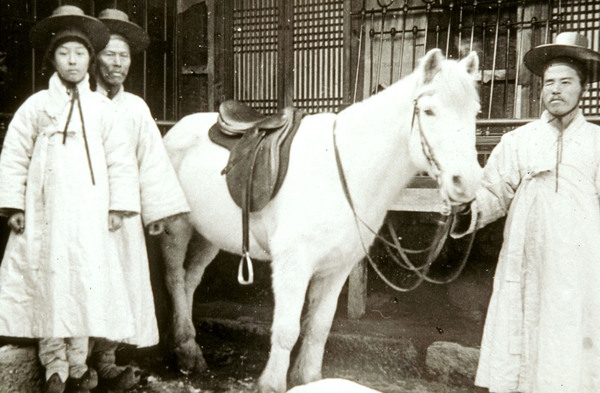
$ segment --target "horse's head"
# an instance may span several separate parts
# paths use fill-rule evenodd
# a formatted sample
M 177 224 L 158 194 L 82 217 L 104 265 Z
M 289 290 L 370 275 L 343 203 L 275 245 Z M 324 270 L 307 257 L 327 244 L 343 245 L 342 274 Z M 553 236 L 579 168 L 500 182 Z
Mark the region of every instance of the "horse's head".
M 480 109 L 479 99 L 475 84 L 474 75 L 479 67 L 479 60 L 475 51 L 459 62 L 445 59 L 438 48 L 428 52 L 422 59 L 416 72 L 418 87 L 415 91 L 410 146 L 411 158 L 420 169 L 426 171 L 439 182 L 443 196 L 453 203 L 463 203 L 472 200 L 481 180 L 481 168 L 478 163 L 475 143 L 476 133 L 476 117 Z

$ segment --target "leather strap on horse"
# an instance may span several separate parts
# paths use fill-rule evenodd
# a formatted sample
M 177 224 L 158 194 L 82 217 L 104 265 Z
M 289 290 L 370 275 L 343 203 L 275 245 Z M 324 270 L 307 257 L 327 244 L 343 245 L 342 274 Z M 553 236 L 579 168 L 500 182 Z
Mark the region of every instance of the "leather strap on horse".
M 250 162 L 250 166 L 248 171 L 249 175 L 246 180 L 246 185 L 242 189 L 242 230 L 243 234 L 242 245 L 242 257 L 239 264 L 238 271 L 238 282 L 243 285 L 249 285 L 253 283 L 254 277 L 251 257 L 249 251 L 249 217 L 251 202 L 252 190 L 255 165 L 259 149 L 258 147 L 264 138 L 265 133 L 254 129 L 252 132 L 259 133 L 256 143 L 251 152 L 252 156 Z M 248 271 L 248 278 L 244 279 L 244 264 Z
M 227 186 L 233 200 L 242 209 L 242 256 L 238 269 L 238 282 L 244 285 L 253 284 L 253 271 L 250 251 L 249 216 L 251 212 L 259 211 L 278 193 L 287 172 L 291 143 L 305 114 L 304 112 L 288 107 L 271 116 L 262 115 L 250 107 L 237 101 L 230 100 L 220 104 L 218 121 L 209 131 L 210 140 L 230 150 L 230 155 L 227 165 L 222 172 L 226 177 Z M 243 274 L 247 269 L 248 277 Z
M 351 196 L 341 161 L 336 139 L 336 125 L 334 121 L 333 130 L 333 144 L 337 168 L 345 197 L 351 208 L 357 228 L 362 224 L 384 244 L 389 253 L 398 265 L 414 273 L 417 277 L 416 283 L 408 287 L 401 287 L 391 282 L 380 270 L 371 257 L 361 237 L 361 242 L 365 255 L 371 266 L 383 281 L 394 290 L 405 292 L 415 289 L 424 281 L 439 284 L 447 283 L 458 277 L 465 265 L 473 243 L 475 232 L 471 234 L 468 249 L 463 258 L 457 271 L 445 280 L 436 280 L 426 276 L 431 266 L 438 257 L 444 245 L 450 230 L 456 210 L 456 205 L 452 208 L 450 201 L 446 201 L 449 206 L 440 213 L 446 217 L 443 226 L 439 228 L 432 244 L 426 250 L 430 250 L 427 260 L 423 265 L 418 267 L 413 264 L 400 244 L 399 239 L 388 220 L 388 226 L 393 242 L 391 243 L 382 237 L 357 215 Z M 415 98 L 411 126 L 412 131 L 416 119 L 419 126 L 421 144 L 423 152 L 433 170 L 439 185 L 440 181 L 441 167 L 434 154 L 421 128 L 418 104 L 418 98 Z M 389 246 L 398 251 L 404 262 L 400 262 L 389 250 Z M 437 247 L 433 248 L 436 243 Z
M 435 279 L 428 276 L 429 271 L 435 261 L 438 257 L 442 250 L 448 237 L 450 229 L 455 219 L 455 215 L 448 215 L 438 228 L 431 244 L 425 251 L 430 250 L 425 262 L 419 266 L 415 266 L 410 260 L 408 256 L 409 250 L 404 249 L 400 244 L 400 238 L 396 233 L 389 219 L 387 221 L 388 230 L 395 245 L 394 249 L 399 252 L 402 262 L 397 258 L 389 247 L 387 243 L 384 243 L 389 256 L 394 260 L 396 264 L 402 268 L 415 273 L 417 279 L 413 285 L 403 289 L 408 290 L 416 289 L 423 281 L 435 284 L 445 284 L 454 281 L 464 269 L 474 241 L 475 235 L 473 231 L 469 236 L 467 248 L 458 266 L 454 272 L 447 277 L 442 279 Z M 379 276 L 387 283 L 390 282 L 377 270 Z M 421 251 L 416 251 L 412 253 L 417 253 Z

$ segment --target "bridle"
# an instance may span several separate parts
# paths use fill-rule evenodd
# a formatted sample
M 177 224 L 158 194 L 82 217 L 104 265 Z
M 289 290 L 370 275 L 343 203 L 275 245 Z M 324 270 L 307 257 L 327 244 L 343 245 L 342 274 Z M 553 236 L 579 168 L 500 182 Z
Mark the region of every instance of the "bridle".
M 425 94 L 423 92 L 413 100 L 413 111 L 411 123 L 411 135 L 413 134 L 415 127 L 415 119 L 418 126 L 419 136 L 421 144 L 422 152 L 428 163 L 430 168 L 429 173 L 436 181 L 441 191 L 443 191 L 442 184 L 442 176 L 443 170 L 440 163 L 437 159 L 424 131 L 421 121 L 420 109 L 418 105 L 418 100 Z M 465 204 L 464 202 L 460 202 L 455 200 L 445 192 L 443 192 L 444 212 L 447 211 L 447 215 L 452 213 L 455 207 Z M 472 200 L 466 203 L 472 203 Z
M 403 292 L 415 289 L 424 281 L 436 284 L 444 284 L 452 281 L 460 275 L 466 263 L 474 238 L 474 231 L 469 241 L 468 249 L 455 272 L 448 277 L 442 280 L 433 279 L 427 275 L 433 263 L 437 258 L 442 250 L 453 223 L 455 207 L 462 204 L 451 199 L 446 192 L 443 193 L 444 207 L 441 213 L 445 218 L 440 224 L 431 245 L 422 250 L 412 250 L 404 249 L 400 244 L 399 238 L 388 219 L 387 224 L 393 242 L 391 242 L 384 238 L 359 217 L 355 209 L 343 169 L 336 139 L 336 121 L 333 123 L 333 145 L 338 172 L 345 197 L 351 208 L 357 228 L 359 228 L 361 224 L 383 243 L 392 259 L 402 268 L 415 274 L 418 278 L 412 286 L 402 287 L 393 283 L 383 274 L 369 254 L 368 249 L 358 231 L 362 246 L 366 257 L 373 269 L 386 284 L 395 290 Z M 432 171 L 432 175 L 441 188 L 443 168 L 436 158 L 433 150 L 423 130 L 419 105 L 419 100 L 424 94 L 423 92 L 413 100 L 413 109 L 410 134 L 412 137 L 415 127 L 415 122 L 418 127 L 422 151 Z M 417 266 L 411 262 L 407 254 L 415 254 L 429 251 L 426 262 Z M 390 250 L 395 249 L 402 259 L 397 258 Z
M 418 100 L 422 97 L 424 93 L 422 93 L 413 100 L 413 111 L 411 123 L 411 130 L 410 132 L 412 136 L 415 126 L 415 120 L 417 121 L 422 151 L 423 154 L 426 158 L 431 169 L 433 169 L 432 174 L 440 187 L 441 185 L 441 178 L 442 170 L 441 166 L 439 162 L 436 158 L 432 148 L 423 130 L 421 119 L 420 109 L 418 105 Z

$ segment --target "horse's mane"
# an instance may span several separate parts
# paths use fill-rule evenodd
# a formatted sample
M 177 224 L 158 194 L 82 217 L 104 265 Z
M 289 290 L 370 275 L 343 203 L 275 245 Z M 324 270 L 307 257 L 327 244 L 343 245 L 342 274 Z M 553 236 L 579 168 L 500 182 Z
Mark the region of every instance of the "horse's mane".
M 366 119 L 373 119 L 372 115 L 368 115 L 390 104 L 396 107 L 402 104 L 402 100 L 409 100 L 411 103 L 414 98 L 414 94 L 420 87 L 422 76 L 421 66 L 411 73 L 378 93 L 350 106 L 338 114 L 359 121 Z M 479 105 L 479 96 L 472 76 L 467 73 L 463 66 L 457 60 L 447 59 L 442 62 L 442 66 L 439 72 L 435 77 L 437 80 L 441 80 L 445 83 L 439 83 L 435 86 L 441 94 L 449 102 Z

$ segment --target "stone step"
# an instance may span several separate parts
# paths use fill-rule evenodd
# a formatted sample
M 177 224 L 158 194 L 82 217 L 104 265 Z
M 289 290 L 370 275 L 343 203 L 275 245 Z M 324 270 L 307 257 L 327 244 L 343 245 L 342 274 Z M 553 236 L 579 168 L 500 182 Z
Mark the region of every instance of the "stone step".
M 0 393 L 39 393 L 42 385 L 43 373 L 37 357 L 37 348 L 33 345 L 23 346 L 5 345 L 0 348 Z

